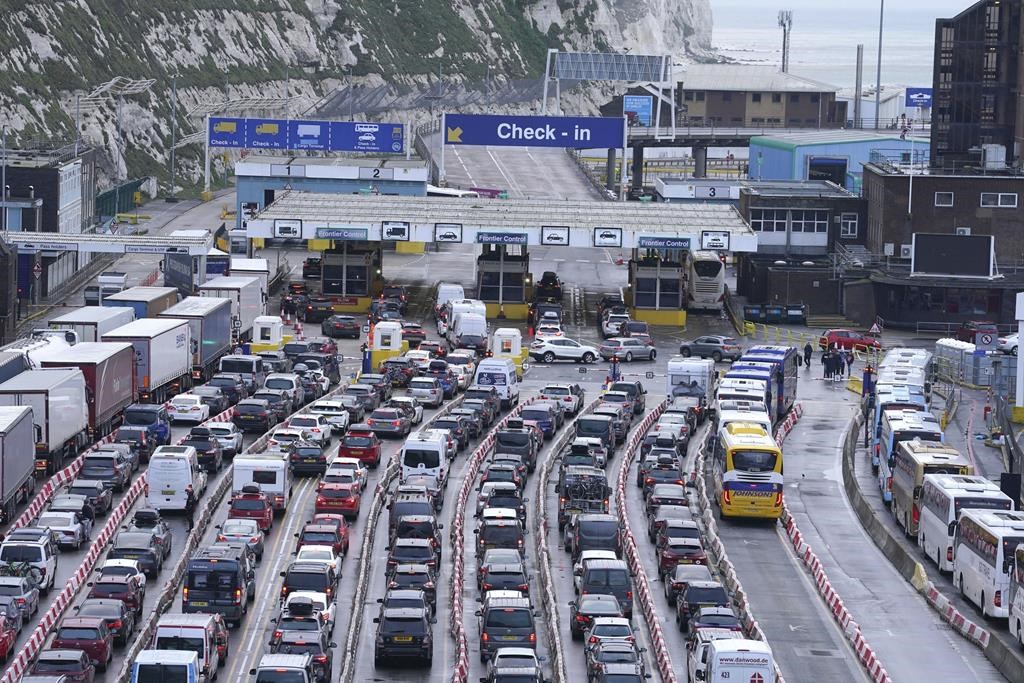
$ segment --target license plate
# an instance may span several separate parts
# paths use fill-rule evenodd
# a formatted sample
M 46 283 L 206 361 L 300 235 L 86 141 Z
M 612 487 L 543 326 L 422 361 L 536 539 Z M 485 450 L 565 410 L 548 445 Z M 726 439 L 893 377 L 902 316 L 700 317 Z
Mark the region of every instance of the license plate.
M 207 607 L 209 603 L 205 601 L 191 601 L 189 604 L 194 607 Z
M 412 636 L 395 636 L 393 639 L 394 642 L 399 643 L 412 643 Z
M 161 494 L 165 496 L 171 496 L 175 494 L 177 492 L 174 490 L 163 490 L 162 489 Z
M 504 635 L 506 636 L 502 636 L 502 640 L 507 641 L 514 641 L 519 640 L 518 636 L 512 635 Z
M 305 458 L 303 462 L 308 463 L 316 463 L 318 459 L 314 458 Z

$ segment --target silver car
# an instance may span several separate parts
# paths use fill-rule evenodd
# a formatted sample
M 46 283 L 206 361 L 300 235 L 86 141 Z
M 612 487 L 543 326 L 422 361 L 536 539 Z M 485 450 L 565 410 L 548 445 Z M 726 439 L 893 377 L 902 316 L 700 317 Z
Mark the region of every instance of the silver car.
M 438 408 L 443 402 L 444 398 L 444 392 L 438 380 L 433 378 L 423 377 L 420 377 L 411 379 L 408 389 L 408 395 L 423 404 Z
M 602 342 L 599 348 L 599 354 L 605 360 L 609 360 L 614 357 L 621 361 L 630 362 L 634 360 L 644 359 L 654 361 L 658 353 L 652 343 L 647 343 L 642 337 L 613 337 Z
M 0 581 L 0 596 L 12 596 L 27 619 L 39 611 L 39 598 L 40 594 L 38 586 L 29 576 L 1 576 Z
M 263 556 L 265 541 L 265 536 L 255 519 L 234 518 L 225 520 L 223 524 L 217 527 L 218 531 L 217 540 L 223 542 L 232 542 L 245 543 L 254 554 L 258 562 Z
M 230 422 L 213 422 L 206 425 L 210 432 L 219 443 L 225 455 L 233 456 L 241 451 L 243 446 L 243 435 L 236 425 Z

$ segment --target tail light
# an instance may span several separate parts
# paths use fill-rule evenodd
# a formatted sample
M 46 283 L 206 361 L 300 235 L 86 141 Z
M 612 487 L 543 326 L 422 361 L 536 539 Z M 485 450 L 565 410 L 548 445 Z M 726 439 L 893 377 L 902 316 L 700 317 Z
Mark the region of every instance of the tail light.
M 227 540 L 227 539 L 224 535 L 220 534 L 218 534 L 217 538 L 218 542 L 223 542 Z
M 633 592 L 631 591 L 627 591 L 626 594 L 626 599 L 628 600 L 632 600 L 633 596 Z
M 517 590 L 524 592 L 528 592 L 529 590 L 529 585 L 526 583 L 517 586 Z
M 26 600 L 25 598 L 16 598 L 15 602 L 20 606 L 21 606 L 25 605 L 27 601 Z
M 888 476 L 886 480 L 886 491 L 889 492 L 892 490 L 892 483 L 893 479 L 892 476 Z
M 113 629 L 120 629 L 122 626 L 122 620 L 118 619 L 111 622 L 110 627 Z
M 489 642 L 489 633 L 485 632 L 481 634 L 481 639 L 483 643 Z
M 954 558 L 953 557 L 953 550 L 952 546 L 948 546 L 947 549 L 946 554 L 946 558 L 948 562 L 952 562 Z
M 775 496 L 774 508 L 775 507 L 781 507 L 783 494 L 781 493 L 783 492 L 777 492 Z
M 588 641 L 590 644 L 594 644 L 598 642 L 598 638 L 595 636 L 591 636 Z
M 489 583 L 484 583 L 483 586 L 483 590 L 486 591 L 493 589 L 493 585 Z
M 251 536 L 250 542 L 256 543 L 260 541 L 259 537 L 255 536 L 253 536 L 252 538 Z
M 584 624 L 589 622 L 589 618 L 583 615 L 577 615 L 575 620 L 578 623 Z
M 920 516 L 920 511 L 916 506 L 912 506 L 912 520 L 915 525 L 919 524 Z
M 401 423 L 400 420 L 395 420 L 391 422 L 392 427 L 393 426 L 400 426 Z
M 1002 590 L 998 590 L 994 592 L 993 605 L 996 607 L 1002 607 Z
M 731 492 L 727 490 L 726 489 L 723 493 L 723 502 L 726 506 L 731 504 Z
M 234 600 L 236 604 L 240 604 L 242 599 L 241 591 L 240 589 L 236 589 L 234 595 Z
M 189 590 L 186 586 L 183 589 L 183 602 L 187 602 L 189 598 L 188 599 Z
M 527 640 L 531 643 L 536 643 L 536 634 L 531 632 Z
M 423 587 L 431 589 L 434 588 L 434 582 L 430 581 L 423 583 Z
M 327 662 L 327 656 L 325 655 L 318 655 L 314 657 L 314 659 L 318 664 L 326 664 Z

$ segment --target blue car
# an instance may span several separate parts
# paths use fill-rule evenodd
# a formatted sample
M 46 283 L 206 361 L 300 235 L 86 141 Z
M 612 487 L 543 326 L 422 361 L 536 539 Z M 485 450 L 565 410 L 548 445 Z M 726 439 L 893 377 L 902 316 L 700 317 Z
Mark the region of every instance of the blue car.
M 457 380 L 454 374 L 450 369 L 446 361 L 437 359 L 431 360 L 423 372 L 423 376 L 431 377 L 438 380 L 443 390 L 445 399 L 450 399 L 454 397 L 458 388 Z
M 544 435 L 546 439 L 553 437 L 557 428 L 556 418 L 549 406 L 542 406 L 530 405 L 523 409 L 520 416 L 523 420 L 531 420 L 537 423 Z
M 148 437 L 158 445 L 169 445 L 171 434 L 170 421 L 165 404 L 136 403 L 131 405 L 125 410 L 123 424 L 131 426 L 146 427 Z

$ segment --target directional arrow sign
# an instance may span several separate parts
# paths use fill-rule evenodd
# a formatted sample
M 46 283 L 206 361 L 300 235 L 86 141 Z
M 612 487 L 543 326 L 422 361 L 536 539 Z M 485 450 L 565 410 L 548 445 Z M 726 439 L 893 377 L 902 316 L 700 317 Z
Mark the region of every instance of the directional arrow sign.
M 461 136 L 463 131 L 461 127 L 454 127 L 456 128 L 447 127 L 447 143 L 462 143 Z

